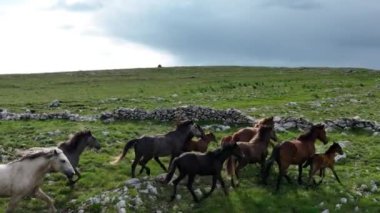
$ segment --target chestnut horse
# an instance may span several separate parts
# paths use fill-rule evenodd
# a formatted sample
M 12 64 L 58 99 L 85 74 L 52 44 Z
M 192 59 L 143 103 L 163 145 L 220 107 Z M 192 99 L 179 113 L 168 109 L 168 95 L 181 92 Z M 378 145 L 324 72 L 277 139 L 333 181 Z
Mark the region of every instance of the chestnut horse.
M 266 183 L 266 180 L 269 175 L 269 171 L 275 161 L 278 163 L 279 171 L 276 190 L 279 190 L 281 183 L 283 175 L 290 183 L 291 181 L 290 177 L 287 174 L 287 170 L 290 165 L 298 165 L 299 172 L 298 179 L 298 183 L 302 184 L 302 165 L 311 157 L 315 154 L 315 141 L 318 139 L 325 144 L 328 142 L 324 125 L 320 124 L 311 126 L 310 130 L 305 133 L 300 135 L 296 140 L 286 141 L 276 146 L 273 150 L 270 158 L 266 163 L 266 170 L 264 179 L 264 183 Z
M 206 152 L 208 147 L 209 143 L 213 141 L 216 142 L 216 138 L 214 134 L 212 133 L 207 133 L 204 138 L 202 138 L 197 141 L 190 140 L 184 144 L 184 151 L 187 152 L 193 151 L 204 152 L 202 153 Z
M 311 157 L 304 165 L 303 168 L 305 168 L 310 165 L 309 176 L 308 184 L 309 182 L 309 185 L 313 179 L 314 186 L 315 184 L 316 186 L 316 182 L 313 177 L 316 173 L 318 171 L 320 171 L 321 180 L 319 181 L 318 185 L 321 184 L 325 175 L 325 169 L 328 168 L 332 171 L 337 181 L 341 184 L 341 182 L 337 174 L 334 169 L 335 157 L 337 153 L 341 155 L 343 155 L 343 151 L 341 146 L 337 143 L 334 142 L 324 154 L 316 154 Z
M 236 142 L 240 149 L 242 158 L 237 159 L 232 156 L 226 165 L 227 172 L 231 177 L 231 185 L 235 187 L 234 178 L 234 173 L 238 179 L 239 177 L 239 173 L 240 169 L 244 168 L 248 164 L 259 163 L 261 166 L 261 177 L 264 178 L 265 165 L 265 161 L 268 154 L 268 147 L 272 133 L 273 129 L 271 126 L 260 126 L 258 129 L 258 134 L 248 142 Z
M 235 133 L 232 136 L 232 142 L 247 142 L 251 140 L 258 132 L 259 127 L 264 125 L 266 126 L 270 126 L 274 128 L 274 122 L 273 117 L 268 117 L 270 118 L 264 118 L 260 120 L 253 125 L 253 127 L 247 127 L 239 130 Z M 273 140 L 277 142 L 278 140 L 277 136 L 275 133 L 275 131 L 272 131 L 271 138 Z

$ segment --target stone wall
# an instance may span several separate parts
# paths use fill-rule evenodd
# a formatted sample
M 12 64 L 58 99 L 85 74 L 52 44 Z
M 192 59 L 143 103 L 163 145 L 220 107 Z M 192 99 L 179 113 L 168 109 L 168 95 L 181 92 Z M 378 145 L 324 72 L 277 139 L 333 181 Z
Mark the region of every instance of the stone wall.
M 189 119 L 196 121 L 203 121 L 233 125 L 248 125 L 255 123 L 255 119 L 236 109 L 232 109 L 220 110 L 207 107 L 195 106 L 180 106 L 182 107 L 158 109 L 150 111 L 133 108 L 119 108 L 111 112 L 104 112 L 99 115 L 93 115 L 85 116 L 77 114 L 73 114 L 68 111 L 53 113 L 31 113 L 33 112 L 15 113 L 9 112 L 4 109 L 0 109 L 0 120 L 45 120 L 58 119 L 74 121 L 95 121 L 100 120 L 106 123 L 109 123 L 114 121 L 135 120 L 153 120 L 165 122 L 174 120 Z M 323 123 L 330 129 L 342 130 L 343 129 L 362 129 L 375 132 L 380 132 L 380 125 L 374 121 L 369 121 L 358 118 L 340 118 L 342 119 L 330 120 L 325 120 Z M 303 118 L 284 117 L 274 116 L 275 126 L 278 131 L 284 131 L 290 129 L 304 129 L 311 126 L 312 122 Z

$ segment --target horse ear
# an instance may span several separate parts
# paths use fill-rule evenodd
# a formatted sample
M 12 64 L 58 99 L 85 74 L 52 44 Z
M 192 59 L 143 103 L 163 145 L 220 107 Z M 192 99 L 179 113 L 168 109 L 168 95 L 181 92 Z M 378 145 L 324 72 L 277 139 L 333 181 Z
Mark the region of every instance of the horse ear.
M 55 148 L 53 152 L 54 155 L 58 155 L 58 152 Z

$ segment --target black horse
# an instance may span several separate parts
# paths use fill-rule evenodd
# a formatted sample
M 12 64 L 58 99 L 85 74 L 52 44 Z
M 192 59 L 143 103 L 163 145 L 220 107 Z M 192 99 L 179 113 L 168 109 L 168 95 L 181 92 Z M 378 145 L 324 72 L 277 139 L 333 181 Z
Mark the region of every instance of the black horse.
M 178 123 L 176 130 L 170 132 L 164 135 L 152 136 L 144 136 L 138 139 L 134 139 L 128 142 L 125 146 L 122 154 L 112 163 L 115 164 L 122 160 L 125 156 L 127 152 L 130 148 L 134 147 L 135 153 L 135 158 L 132 164 L 132 177 L 135 177 L 135 171 L 137 164 L 141 164 L 142 168 L 139 173 L 141 174 L 143 169 L 147 170 L 146 171 L 147 175 L 150 175 L 150 169 L 146 166 L 147 162 L 154 158 L 165 172 L 167 170 L 163 164 L 159 159 L 159 157 L 167 156 L 171 155 L 170 165 L 173 159 L 178 156 L 182 153 L 185 142 L 189 141 L 193 136 L 200 137 L 205 137 L 204 132 L 200 126 L 192 121 L 185 121 L 179 124 Z
M 180 181 L 188 175 L 187 187 L 192 195 L 195 202 L 199 202 L 199 200 L 196 196 L 193 190 L 192 185 L 194 181 L 195 176 L 198 175 L 203 176 L 210 175 L 213 177 L 212 182 L 212 188 L 203 198 L 209 197 L 214 190 L 216 186 L 216 181 L 218 180 L 223 188 L 226 195 L 228 194 L 228 191 L 221 176 L 221 171 L 225 160 L 232 155 L 234 155 L 240 159 L 240 151 L 239 146 L 235 143 L 231 144 L 227 144 L 222 147 L 215 150 L 204 153 L 190 152 L 181 154 L 179 157 L 175 158 L 170 168 L 168 175 L 166 176 L 165 183 L 167 183 L 171 180 L 177 167 L 180 173 L 178 177 L 173 181 L 174 187 L 173 193 L 171 197 L 171 202 L 175 198 L 177 191 L 177 186 Z

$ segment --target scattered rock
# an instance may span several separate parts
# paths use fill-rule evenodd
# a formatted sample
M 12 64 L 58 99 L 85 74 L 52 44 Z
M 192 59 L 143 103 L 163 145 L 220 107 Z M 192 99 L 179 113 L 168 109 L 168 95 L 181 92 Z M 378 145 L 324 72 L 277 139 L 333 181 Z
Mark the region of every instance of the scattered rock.
M 176 200 L 180 200 L 182 197 L 180 194 L 176 194 Z
M 340 199 L 340 201 L 342 204 L 346 204 L 348 200 L 346 199 L 348 198 L 344 198 L 344 197 Z
M 136 187 L 140 186 L 141 183 L 139 179 L 137 178 L 133 178 L 128 180 L 125 182 L 125 185 L 130 186 Z
M 197 197 L 202 197 L 203 195 L 202 191 L 198 188 L 199 189 L 194 190 L 194 194 L 195 193 Z
M 57 100 L 53 100 L 49 105 L 49 107 L 54 108 L 55 107 L 59 107 L 61 103 L 61 101 L 56 99 Z
M 299 105 L 295 102 L 290 102 L 285 105 L 289 106 L 297 106 Z
M 335 208 L 338 209 L 340 209 L 342 205 L 343 204 L 338 203 L 340 204 L 336 204 Z
M 325 209 L 320 213 L 329 213 L 329 209 Z
M 346 153 L 341 154 L 343 155 L 339 155 L 335 156 L 335 162 L 337 162 L 346 158 L 346 156 L 347 158 Z

